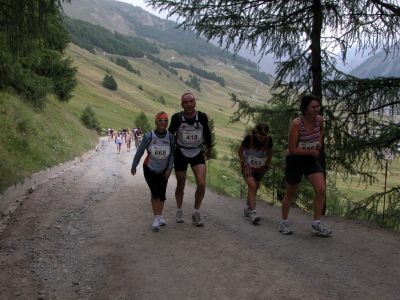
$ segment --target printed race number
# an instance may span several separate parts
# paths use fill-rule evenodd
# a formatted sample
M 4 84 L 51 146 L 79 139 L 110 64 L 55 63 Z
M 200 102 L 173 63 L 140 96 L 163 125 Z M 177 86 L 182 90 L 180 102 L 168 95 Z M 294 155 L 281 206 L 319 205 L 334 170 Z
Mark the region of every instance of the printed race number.
M 263 157 L 261 158 L 249 155 L 247 159 L 247 163 L 248 163 L 250 167 L 255 168 L 260 168 L 265 165 L 265 158 Z
M 315 150 L 317 147 L 319 143 L 319 141 L 315 141 L 313 142 L 299 142 L 298 147 L 299 148 L 309 150 Z
M 170 151 L 170 147 L 168 146 L 153 146 L 151 149 L 151 155 L 153 158 L 160 159 L 166 159 L 169 157 Z
M 190 144 L 194 143 L 198 143 L 202 141 L 202 134 L 200 130 L 196 130 L 192 131 L 185 131 L 183 134 L 185 142 L 186 143 L 190 143 Z

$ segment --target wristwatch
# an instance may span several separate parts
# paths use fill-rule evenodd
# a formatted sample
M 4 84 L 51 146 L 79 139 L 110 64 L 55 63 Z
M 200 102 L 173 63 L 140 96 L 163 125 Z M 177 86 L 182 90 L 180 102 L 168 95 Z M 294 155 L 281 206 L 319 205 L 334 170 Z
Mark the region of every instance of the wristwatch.
M 242 164 L 244 165 L 242 166 L 247 167 L 248 165 L 248 163 L 246 162 Z

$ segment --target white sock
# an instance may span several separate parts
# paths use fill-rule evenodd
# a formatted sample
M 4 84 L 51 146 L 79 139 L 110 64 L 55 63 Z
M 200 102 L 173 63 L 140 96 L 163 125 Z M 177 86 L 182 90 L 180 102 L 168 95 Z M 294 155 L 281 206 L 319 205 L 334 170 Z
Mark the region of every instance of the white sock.
M 281 224 L 286 223 L 288 223 L 288 220 L 283 220 L 282 218 L 281 223 Z
M 194 208 L 193 213 L 199 213 L 199 210 L 195 209 Z
M 313 223 L 313 225 L 316 225 L 320 223 L 320 220 L 314 220 Z
M 177 208 L 177 212 L 180 211 L 182 211 L 182 208 Z

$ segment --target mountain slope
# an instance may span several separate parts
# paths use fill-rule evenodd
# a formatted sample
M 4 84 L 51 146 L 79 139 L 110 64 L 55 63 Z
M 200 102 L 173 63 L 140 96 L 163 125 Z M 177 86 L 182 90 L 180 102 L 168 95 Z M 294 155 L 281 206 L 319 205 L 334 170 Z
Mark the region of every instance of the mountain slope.
M 350 73 L 351 75 L 362 78 L 385 77 L 389 77 L 393 76 L 396 77 L 400 77 L 400 58 L 397 51 L 386 56 L 386 52 L 382 51 L 371 57 L 366 60 L 352 71 Z

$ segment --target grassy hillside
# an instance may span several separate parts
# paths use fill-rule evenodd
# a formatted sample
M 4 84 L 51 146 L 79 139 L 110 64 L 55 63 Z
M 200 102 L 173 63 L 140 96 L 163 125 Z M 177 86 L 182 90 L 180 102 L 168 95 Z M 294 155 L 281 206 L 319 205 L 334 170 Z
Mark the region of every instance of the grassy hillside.
M 240 187 L 237 183 L 239 179 L 235 172 L 228 168 L 229 162 L 225 161 L 232 155 L 229 149 L 229 140 L 241 138 L 247 125 L 244 121 L 233 124 L 229 124 L 230 117 L 236 109 L 232 104 L 228 93 L 234 92 L 256 105 L 260 105 L 264 103 L 256 98 L 266 99 L 269 95 L 269 87 L 264 85 L 260 88 L 255 98 L 250 98 L 255 92 L 260 83 L 243 72 L 239 72 L 230 66 L 217 65 L 213 60 L 207 60 L 207 66 L 201 65 L 194 59 L 179 57 L 176 52 L 162 50 L 160 58 L 167 61 L 173 60 L 191 64 L 195 66 L 224 77 L 227 87 L 221 87 L 217 82 L 201 79 L 201 92 L 194 91 L 184 83 L 192 74 L 189 70 L 178 69 L 178 76 L 172 74 L 167 70 L 147 59 L 128 59 L 133 68 L 140 71 L 141 77 L 129 72 L 113 63 L 110 59 L 110 55 L 99 52 L 94 55 L 72 44 L 67 52 L 74 60 L 74 65 L 78 67 L 78 86 L 71 101 L 64 107 L 70 112 L 78 116 L 85 106 L 89 105 L 94 109 L 102 127 L 106 129 L 110 126 L 116 129 L 135 126 L 134 119 L 141 111 L 145 112 L 151 124 L 156 113 L 163 109 L 171 115 L 181 109 L 180 98 L 183 93 L 190 91 L 194 93 L 197 98 L 197 109 L 209 113 L 214 122 L 216 137 L 216 147 L 219 154 L 219 158 L 210 162 L 208 180 L 209 186 L 224 193 L 240 196 Z M 106 73 L 107 69 L 118 83 L 118 91 L 109 91 L 101 85 L 102 80 Z M 164 97 L 166 103 L 163 105 L 156 101 L 160 96 Z M 138 89 L 139 85 L 143 86 L 143 90 Z
M 217 147 L 220 159 L 229 155 L 229 139 L 240 138 L 246 126 L 244 122 L 229 124 L 229 118 L 235 110 L 227 93 L 234 91 L 256 104 L 263 103 L 250 97 L 260 84 L 249 76 L 228 66 L 217 66 L 214 61 L 207 61 L 207 66 L 199 65 L 197 61 L 186 58 L 180 58 L 172 51 L 163 51 L 160 58 L 168 61 L 172 59 L 194 65 L 224 77 L 226 82 L 225 89 L 213 81 L 201 79 L 201 93 L 194 91 L 184 83 L 191 74 L 188 70 L 178 70 L 178 76 L 172 74 L 167 70 L 147 59 L 128 59 L 134 69 L 140 70 L 141 77 L 129 72 L 110 61 L 110 56 L 99 52 L 95 55 L 72 44 L 66 53 L 74 59 L 74 65 L 78 67 L 77 79 L 79 83 L 70 102 L 63 105 L 49 96 L 47 106 L 42 110 L 36 110 L 11 94 L 0 93 L 0 192 L 36 172 L 74 158 L 94 147 L 98 139 L 97 133 L 84 128 L 79 118 L 82 111 L 88 105 L 93 108 L 102 128 L 112 127 L 118 129 L 134 126 L 134 119 L 141 111 L 145 112 L 151 123 L 156 113 L 163 109 L 171 115 L 181 109 L 180 104 L 180 97 L 184 92 L 191 91 L 197 96 L 197 109 L 209 113 L 214 122 Z M 101 85 L 107 69 L 118 83 L 118 91 L 110 91 Z M 269 89 L 264 86 L 259 89 L 260 99 L 267 99 Z M 162 95 L 166 102 L 165 106 L 155 100 Z M 232 171 L 227 170 L 227 176 L 236 177 Z M 215 167 L 219 168 L 220 162 L 215 161 Z M 144 90 L 138 89 L 139 84 Z
M 138 113 L 145 112 L 149 120 L 153 120 L 155 114 L 161 110 L 165 110 L 171 115 L 181 109 L 180 102 L 180 96 L 187 91 L 193 92 L 197 98 L 197 109 L 209 113 L 215 124 L 216 140 L 219 153 L 229 155 L 227 139 L 241 137 L 246 123 L 242 122 L 228 125 L 230 117 L 236 109 L 232 104 L 228 93 L 235 92 L 257 105 L 264 103 L 250 97 L 256 90 L 260 83 L 246 74 L 228 66 L 217 66 L 214 61 L 207 61 L 207 66 L 200 65 L 196 60 L 187 58 L 180 58 L 172 51 L 162 51 L 160 58 L 168 61 L 172 60 L 194 65 L 215 73 L 225 78 L 226 87 L 222 87 L 216 82 L 204 79 L 201 82 L 201 93 L 195 91 L 184 83 L 192 74 L 189 70 L 177 69 L 179 76 L 173 75 L 169 71 L 148 59 L 128 59 L 133 68 L 140 71 L 141 77 L 129 72 L 113 63 L 108 55 L 99 52 L 95 55 L 72 44 L 67 52 L 74 60 L 74 65 L 78 67 L 78 86 L 71 101 L 65 108 L 78 116 L 86 105 L 92 106 L 103 128 L 111 127 L 118 129 L 134 126 L 133 122 Z M 118 84 L 118 91 L 110 91 L 101 85 L 107 69 Z M 264 85 L 259 89 L 257 97 L 265 100 L 269 95 L 269 87 Z M 156 101 L 161 96 L 165 97 L 165 105 Z M 138 89 L 139 84 L 144 90 Z
M 66 161 L 71 160 L 93 148 L 97 144 L 98 136 L 96 132 L 90 131 L 83 127 L 78 117 L 65 109 L 66 105 L 62 104 L 50 97 L 48 98 L 46 107 L 41 110 L 35 109 L 28 105 L 19 98 L 11 93 L 0 92 L 0 193 L 4 192 L 6 188 L 22 181 L 34 173 L 59 164 Z

